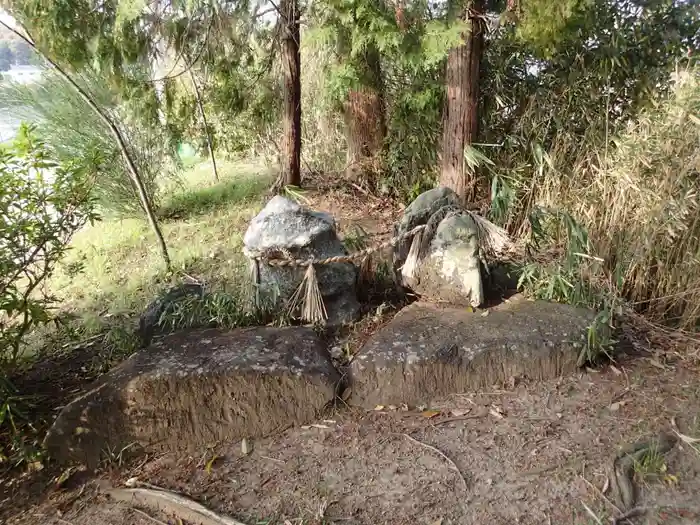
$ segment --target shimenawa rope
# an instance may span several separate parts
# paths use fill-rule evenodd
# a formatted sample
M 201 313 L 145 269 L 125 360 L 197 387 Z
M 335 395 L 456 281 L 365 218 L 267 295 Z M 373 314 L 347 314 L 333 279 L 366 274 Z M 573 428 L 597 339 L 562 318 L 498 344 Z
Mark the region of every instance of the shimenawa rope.
M 315 266 L 361 261 L 361 267 L 368 268 L 368 258 L 373 254 L 396 245 L 409 238 L 413 238 L 408 256 L 401 269 L 402 275 L 412 278 L 417 270 L 420 260 L 426 255 L 425 250 L 420 250 L 431 240 L 422 238 L 425 230 L 429 228 L 428 234 L 434 235 L 436 226 L 430 223 L 417 226 L 406 232 L 376 246 L 367 248 L 350 254 L 318 259 L 313 258 L 299 259 L 292 257 L 287 249 L 272 249 L 257 253 L 248 251 L 246 254 L 250 261 L 252 293 L 254 304 L 259 305 L 259 296 L 258 291 L 260 276 L 259 264 L 263 263 L 278 267 L 306 267 L 307 269 L 301 282 L 290 299 L 287 308 L 288 315 L 292 315 L 301 306 L 301 320 L 313 323 L 322 323 L 328 319 L 327 313 L 319 287 Z M 468 210 L 464 210 L 464 214 L 469 215 L 475 222 L 481 246 L 492 256 L 496 256 L 512 246 L 507 232 L 484 218 Z M 435 215 L 440 214 L 442 210 L 438 210 Z

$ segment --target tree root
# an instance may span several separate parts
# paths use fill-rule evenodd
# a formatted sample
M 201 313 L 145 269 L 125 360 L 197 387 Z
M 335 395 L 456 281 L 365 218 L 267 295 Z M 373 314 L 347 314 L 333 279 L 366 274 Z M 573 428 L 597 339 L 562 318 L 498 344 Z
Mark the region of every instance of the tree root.
M 117 501 L 154 509 L 176 517 L 183 521 L 199 525 L 247 525 L 243 523 L 228 517 L 217 514 L 198 503 L 177 493 L 163 489 L 145 488 L 127 488 L 123 489 L 109 489 L 105 493 Z

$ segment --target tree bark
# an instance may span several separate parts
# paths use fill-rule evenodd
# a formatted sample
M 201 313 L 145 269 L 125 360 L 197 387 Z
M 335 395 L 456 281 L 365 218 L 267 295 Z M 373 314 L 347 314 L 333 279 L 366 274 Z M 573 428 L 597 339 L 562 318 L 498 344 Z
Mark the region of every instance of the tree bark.
M 383 87 L 379 53 L 372 45 L 357 67 L 359 71 L 361 84 L 359 88 L 350 90 L 348 97 L 344 104 L 344 116 L 346 127 L 347 157 L 347 174 L 356 179 L 371 172 L 372 165 L 377 159 L 382 151 L 386 134 L 386 124 L 384 110 Z
M 201 116 L 205 132 L 208 150 L 212 163 L 213 173 L 215 181 L 219 182 L 219 176 L 212 141 L 211 134 L 209 129 L 203 104 L 201 97 L 200 91 L 193 72 L 190 67 L 189 73 L 194 89 L 199 111 Z
M 39 54 L 75 89 L 78 94 L 108 127 L 117 142 L 121 153 L 127 167 L 127 171 L 137 191 L 143 209 L 146 214 L 149 223 L 155 235 L 164 261 L 168 270 L 173 270 L 168 250 L 146 190 L 137 168 L 129 152 L 125 141 L 120 131 L 108 115 L 102 110 L 88 93 L 78 84 L 74 81 L 72 77 L 55 62 L 38 48 L 32 40 L 0 20 L 0 24 L 17 35 L 35 50 Z
M 298 0 L 283 0 L 281 4 L 282 19 L 284 35 L 282 43 L 282 57 L 284 72 L 285 89 L 284 94 L 284 140 L 283 177 L 285 185 L 301 186 L 300 166 L 301 144 L 301 93 L 300 70 L 300 53 L 299 49 L 300 37 Z
M 442 153 L 440 185 L 450 188 L 456 192 L 465 203 L 475 197 L 478 182 L 478 173 L 467 167 L 464 158 L 465 146 L 473 143 L 477 138 L 479 130 L 479 82 L 484 30 L 484 22 L 480 17 L 483 12 L 483 0 L 468 0 L 462 14 L 469 27 L 468 33 L 464 35 L 464 43 L 449 52 L 446 71 L 446 99 L 443 128 Z

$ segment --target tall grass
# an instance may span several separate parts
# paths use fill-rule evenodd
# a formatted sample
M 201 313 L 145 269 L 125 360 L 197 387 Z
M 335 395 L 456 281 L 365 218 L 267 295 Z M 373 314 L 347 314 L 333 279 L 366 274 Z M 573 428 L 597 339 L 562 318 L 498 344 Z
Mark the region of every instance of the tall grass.
M 0 87 L 0 109 L 15 118 L 36 123 L 38 135 L 64 160 L 77 162 L 85 169 L 96 174 L 95 179 L 94 194 L 103 213 L 124 216 L 141 216 L 142 212 L 136 190 L 129 177 L 120 151 L 109 129 L 87 104 L 64 79 L 51 70 L 44 70 L 41 82 L 34 84 L 8 84 Z M 119 127 L 127 142 L 127 146 L 137 166 L 150 198 L 156 207 L 159 203 L 159 180 L 174 175 L 179 168 L 174 150 L 171 146 L 165 127 L 142 121 L 140 111 L 126 111 L 106 82 L 93 74 L 84 72 L 75 77 Z
M 586 245 L 579 248 L 578 277 L 596 285 L 625 300 L 655 319 L 668 321 L 683 329 L 697 328 L 700 317 L 700 122 L 700 70 L 696 67 L 677 72 L 673 80 L 674 88 L 668 97 L 658 100 L 614 136 L 593 133 L 589 141 L 572 141 L 564 133 L 557 137 L 549 154 L 539 153 L 539 162 L 534 163 L 533 176 L 524 182 L 516 177 L 511 178 L 509 188 L 518 187 L 508 194 L 519 196 L 509 203 L 506 221 L 512 229 L 524 235 L 533 226 L 533 210 L 556 209 L 575 219 L 587 233 Z M 556 240 L 567 243 L 565 234 Z

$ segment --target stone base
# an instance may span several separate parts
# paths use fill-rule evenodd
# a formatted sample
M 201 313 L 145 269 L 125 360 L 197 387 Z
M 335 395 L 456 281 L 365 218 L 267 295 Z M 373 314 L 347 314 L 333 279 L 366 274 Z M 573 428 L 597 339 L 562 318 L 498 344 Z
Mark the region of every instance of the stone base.
M 45 444 L 51 456 L 61 463 L 79 462 L 95 468 L 106 450 L 117 451 L 134 444 L 148 450 L 172 451 L 181 450 L 201 451 L 205 447 L 223 441 L 234 441 L 247 437 L 261 437 L 285 426 L 311 422 L 335 395 L 340 376 L 332 365 L 328 354 L 313 330 L 302 327 L 272 328 L 260 327 L 226 332 L 212 329 L 168 336 L 148 349 L 137 353 L 102 378 L 100 385 L 63 408 L 46 437 Z
M 420 405 L 450 394 L 489 388 L 514 376 L 542 380 L 574 372 L 577 368 L 577 359 L 586 339 L 586 330 L 595 317 L 594 312 L 554 303 L 528 301 L 517 295 L 509 301 L 489 310 L 487 316 L 480 312 L 469 312 L 465 308 L 443 307 L 425 303 L 415 303 L 401 311 L 392 321 L 368 340 L 351 364 L 352 402 L 368 408 L 378 405 Z

